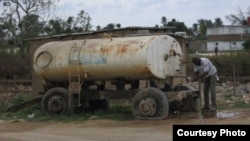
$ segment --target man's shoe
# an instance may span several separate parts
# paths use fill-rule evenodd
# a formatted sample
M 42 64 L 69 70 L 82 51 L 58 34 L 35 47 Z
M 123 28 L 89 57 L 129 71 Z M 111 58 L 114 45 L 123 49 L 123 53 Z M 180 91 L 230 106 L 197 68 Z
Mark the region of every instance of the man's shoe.
M 216 112 L 218 110 L 215 108 L 211 108 L 211 111 Z
M 200 110 L 204 111 L 205 109 L 206 111 L 211 109 L 208 107 L 204 107 Z

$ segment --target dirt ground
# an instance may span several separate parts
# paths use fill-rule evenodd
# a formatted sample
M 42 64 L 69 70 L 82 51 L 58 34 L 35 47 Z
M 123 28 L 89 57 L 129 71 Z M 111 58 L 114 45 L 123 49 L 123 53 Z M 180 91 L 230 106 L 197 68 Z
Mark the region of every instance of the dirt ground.
M 66 123 L 49 121 L 45 122 L 29 122 L 24 120 L 16 121 L 6 121 L 0 120 L 0 141 L 119 141 L 172 141 L 172 129 L 174 124 L 242 124 L 246 124 L 250 125 L 250 109 L 245 110 L 221 110 L 217 112 L 216 116 L 207 118 L 202 116 L 201 113 L 180 113 L 173 115 L 169 115 L 168 119 L 162 120 L 128 120 L 124 121 L 106 120 L 89 120 L 81 122 L 74 122 Z M 232 92 L 232 87 L 226 86 L 219 86 L 217 90 L 218 90 L 218 104 L 222 104 L 226 103 L 230 105 L 232 103 L 236 101 L 242 101 L 246 103 L 250 103 L 250 95 L 244 91 L 245 87 L 237 89 L 237 93 L 243 93 L 240 99 L 236 97 L 232 97 L 232 100 L 230 101 L 224 99 L 224 95 L 228 93 Z
M 186 113 L 175 115 L 170 115 L 167 119 L 163 120 L 133 120 L 125 121 L 103 120 L 90 120 L 82 122 L 63 123 L 59 122 L 34 122 L 20 121 L 16 122 L 6 121 L 0 121 L 0 141 L 101 141 L 143 141 L 172 141 L 172 128 L 174 124 L 250 124 L 250 109 L 246 110 L 238 110 L 222 111 L 218 111 L 216 116 L 208 118 L 203 117 L 200 113 Z

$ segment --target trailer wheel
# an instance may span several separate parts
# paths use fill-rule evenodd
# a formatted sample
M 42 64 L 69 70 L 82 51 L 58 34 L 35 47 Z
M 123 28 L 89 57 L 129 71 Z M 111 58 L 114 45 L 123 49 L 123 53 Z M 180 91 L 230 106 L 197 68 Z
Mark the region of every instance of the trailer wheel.
M 167 99 L 164 93 L 160 90 L 156 88 L 147 88 L 138 92 L 134 97 L 132 103 L 132 113 L 135 119 L 166 119 L 168 115 L 169 111 L 169 104 Z
M 71 111 L 70 109 L 69 100 L 68 91 L 66 89 L 62 88 L 53 88 L 49 90 L 48 90 L 43 97 L 41 105 L 42 109 L 42 111 L 51 115 L 60 115 L 67 114 Z

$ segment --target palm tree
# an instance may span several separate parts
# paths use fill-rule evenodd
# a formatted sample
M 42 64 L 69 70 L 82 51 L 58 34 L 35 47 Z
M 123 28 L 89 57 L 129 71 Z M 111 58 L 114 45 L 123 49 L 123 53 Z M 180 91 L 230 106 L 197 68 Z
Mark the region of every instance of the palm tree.
M 250 15 L 250 6 L 249 6 L 247 11 L 245 16 L 240 7 L 239 7 L 237 12 L 239 13 L 227 15 L 226 18 L 226 19 L 230 21 L 232 25 L 247 25 L 247 17 L 249 17 Z
M 167 26 L 167 19 L 164 15 L 161 20 L 161 22 L 164 28 L 165 27 Z

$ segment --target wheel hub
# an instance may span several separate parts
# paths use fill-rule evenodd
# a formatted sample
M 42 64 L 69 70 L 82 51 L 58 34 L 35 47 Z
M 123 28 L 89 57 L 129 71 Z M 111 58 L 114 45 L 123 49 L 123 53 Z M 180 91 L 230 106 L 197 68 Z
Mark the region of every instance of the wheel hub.
M 156 113 L 157 109 L 157 107 L 155 101 L 151 98 L 146 98 L 142 100 L 141 100 L 139 105 L 139 109 L 142 114 L 146 116 L 152 116 Z
M 59 113 L 63 110 L 64 104 L 63 99 L 62 98 L 58 96 L 55 96 L 51 98 L 48 103 L 48 110 L 52 112 L 53 113 Z

